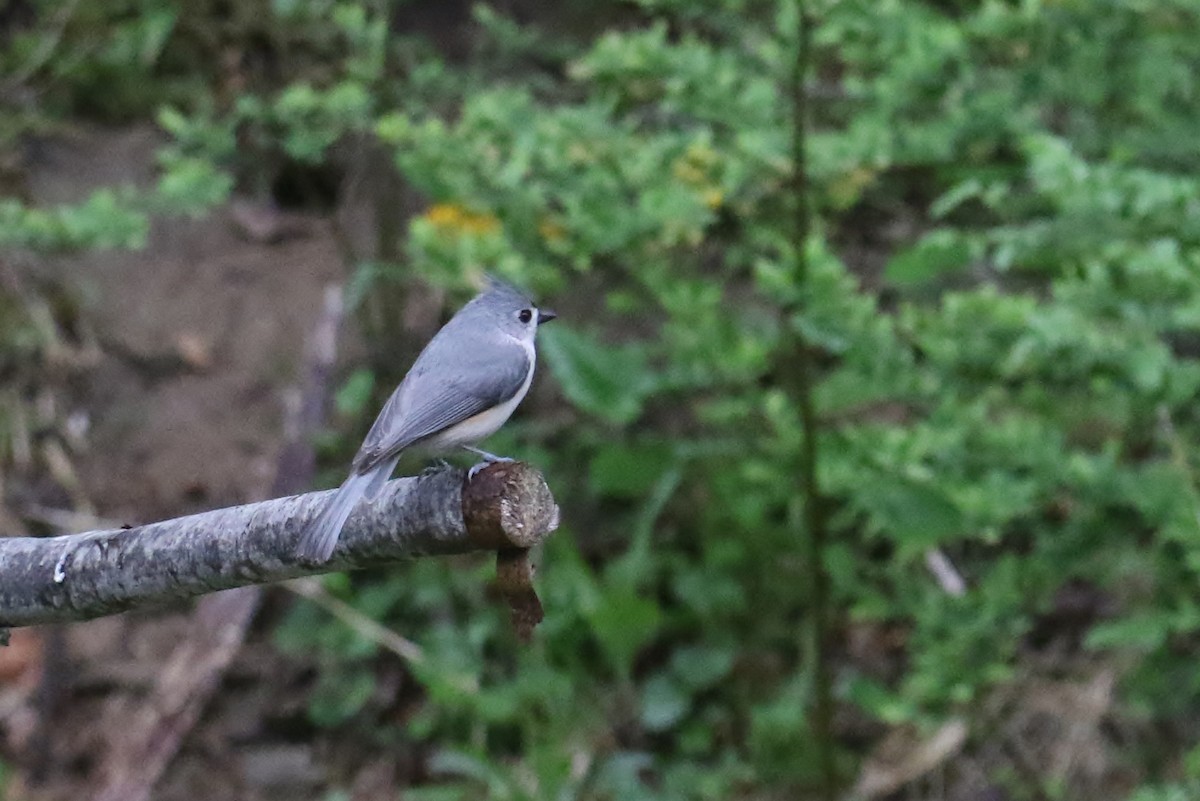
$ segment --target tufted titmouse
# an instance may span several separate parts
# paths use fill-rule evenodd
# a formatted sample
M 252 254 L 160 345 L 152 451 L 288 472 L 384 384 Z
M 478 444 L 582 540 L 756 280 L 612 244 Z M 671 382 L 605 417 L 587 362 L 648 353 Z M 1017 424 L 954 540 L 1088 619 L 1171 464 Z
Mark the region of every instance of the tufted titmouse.
M 435 451 L 463 447 L 490 461 L 504 461 L 471 445 L 491 435 L 506 421 L 530 388 L 536 359 L 534 341 L 538 326 L 555 318 L 555 312 L 536 308 L 520 291 L 491 278 L 486 288 L 452 317 L 428 343 L 379 414 L 352 463 L 350 475 L 314 522 L 303 532 L 297 552 L 303 560 L 321 562 L 330 559 L 342 527 L 361 497 L 373 502 L 388 479 L 404 450 L 417 445 Z

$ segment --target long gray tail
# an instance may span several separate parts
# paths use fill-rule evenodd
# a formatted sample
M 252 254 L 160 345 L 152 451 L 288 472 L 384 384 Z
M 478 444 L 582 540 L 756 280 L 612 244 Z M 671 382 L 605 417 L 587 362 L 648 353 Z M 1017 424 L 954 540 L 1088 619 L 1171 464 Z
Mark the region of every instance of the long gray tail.
M 352 473 L 328 502 L 320 514 L 303 532 L 296 551 L 298 557 L 308 562 L 327 562 L 332 555 L 345 522 L 361 499 L 375 500 L 395 466 L 397 460 L 390 460 L 365 473 Z

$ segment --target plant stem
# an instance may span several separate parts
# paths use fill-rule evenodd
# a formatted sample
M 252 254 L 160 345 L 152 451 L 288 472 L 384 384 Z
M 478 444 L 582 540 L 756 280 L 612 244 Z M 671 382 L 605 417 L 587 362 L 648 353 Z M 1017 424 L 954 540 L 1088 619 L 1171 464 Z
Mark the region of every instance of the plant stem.
M 792 336 L 792 381 L 804 433 L 800 454 L 799 493 L 803 506 L 803 526 L 807 534 L 807 578 L 811 593 L 810 652 L 812 656 L 815 696 L 813 723 L 821 781 L 821 797 L 829 801 L 836 797 L 837 783 L 833 754 L 832 699 L 828 641 L 829 609 L 829 583 L 824 560 L 827 536 L 817 472 L 818 458 L 817 424 L 813 400 L 814 367 L 809 344 L 802 330 L 794 329 Z M 795 253 L 795 281 L 800 299 L 794 311 L 803 314 L 807 298 L 809 271 L 807 248 L 812 226 L 806 153 L 809 106 L 807 79 L 811 67 L 813 18 L 807 0 L 793 0 L 798 3 L 796 53 L 792 78 L 793 119 L 792 124 L 792 158 L 793 234 Z

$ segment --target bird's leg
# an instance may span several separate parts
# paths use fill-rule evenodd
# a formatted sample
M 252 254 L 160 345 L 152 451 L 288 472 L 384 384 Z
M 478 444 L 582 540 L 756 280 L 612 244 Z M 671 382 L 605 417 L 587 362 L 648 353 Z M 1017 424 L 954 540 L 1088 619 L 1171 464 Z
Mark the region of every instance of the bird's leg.
M 482 457 L 486 461 L 490 463 L 501 462 L 514 462 L 513 458 L 498 456 L 472 446 L 466 445 L 462 445 L 463 448 Z
M 468 445 L 462 445 L 463 448 L 482 457 L 485 461 L 481 463 L 473 465 L 468 472 L 468 480 L 473 479 L 478 472 L 492 463 L 503 462 L 513 462 L 514 460 L 508 457 L 501 457 Z

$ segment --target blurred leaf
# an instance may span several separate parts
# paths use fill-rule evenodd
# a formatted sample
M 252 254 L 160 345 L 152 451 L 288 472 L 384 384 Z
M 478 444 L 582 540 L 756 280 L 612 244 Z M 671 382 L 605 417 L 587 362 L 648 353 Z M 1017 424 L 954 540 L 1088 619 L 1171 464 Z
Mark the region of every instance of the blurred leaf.
M 45 209 L 29 207 L 15 200 L 0 198 L 0 247 L 19 247 L 47 253 L 67 252 L 88 248 L 96 249 L 139 248 L 144 245 L 148 229 L 147 216 L 138 209 L 131 192 L 119 192 L 110 188 L 95 190 L 83 203 Z
M 407 801 L 465 801 L 476 797 L 478 790 L 472 786 L 460 783 L 449 783 L 405 788 L 403 798 Z
M 1086 639 L 1086 646 L 1097 649 L 1117 647 L 1131 648 L 1141 651 L 1150 651 L 1161 647 L 1166 641 L 1173 627 L 1171 615 L 1161 612 L 1154 612 L 1146 614 L 1133 615 L 1117 620 L 1098 623 L 1089 632 Z
M 872 475 L 867 483 L 860 485 L 854 492 L 855 502 L 868 511 L 876 525 L 888 536 L 895 539 L 910 555 L 943 542 L 947 539 L 964 534 L 965 520 L 959 508 L 940 487 L 930 482 L 916 480 L 893 474 L 880 472 Z
M 797 674 L 770 700 L 752 707 L 748 748 L 755 767 L 762 775 L 777 780 L 785 778 L 793 780 L 816 776 L 815 752 L 807 716 L 803 711 L 807 706 L 804 679 Z
M 688 712 L 690 705 L 690 698 L 674 677 L 668 674 L 660 673 L 647 681 L 642 689 L 641 720 L 644 726 L 651 731 L 664 731 L 674 726 Z
M 903 694 L 889 689 L 875 680 L 861 676 L 855 676 L 847 684 L 847 696 L 850 701 L 858 706 L 865 712 L 875 718 L 889 724 L 894 725 L 911 722 L 916 712 L 909 703 L 904 700 Z
M 569 399 L 582 410 L 614 423 L 627 424 L 640 415 L 644 401 L 653 388 L 653 380 L 643 351 L 639 347 L 605 345 L 580 332 L 557 324 L 542 334 L 540 348 L 553 374 Z
M 489 795 L 495 794 L 504 797 L 511 797 L 512 783 L 506 772 L 488 761 L 461 750 L 449 749 L 442 749 L 435 752 L 428 762 L 431 773 L 465 777 L 476 781 L 488 788 Z
M 927 282 L 948 272 L 966 267 L 971 257 L 970 247 L 962 234 L 952 229 L 937 229 L 925 235 L 913 246 L 894 255 L 885 266 L 884 277 L 890 282 L 900 285 L 912 285 Z
M 1193 801 L 1200 790 L 1200 783 L 1194 782 L 1186 784 L 1172 784 L 1140 787 L 1129 797 L 1128 801 Z
M 163 173 L 160 177 L 157 189 L 158 199 L 168 211 L 196 215 L 206 213 L 227 200 L 233 187 L 233 177 L 215 168 L 210 160 L 185 156 L 176 156 L 168 159 L 163 159 Z
M 356 416 L 364 414 L 375 386 L 375 375 L 372 370 L 365 368 L 360 368 L 350 375 L 338 390 L 335 396 L 335 407 L 339 415 L 348 416 Z
M 632 498 L 641 497 L 655 485 L 664 473 L 668 471 L 676 460 L 674 447 L 667 442 L 624 445 L 613 444 L 603 448 L 592 458 L 589 473 L 591 484 L 597 494 Z
M 309 714 L 315 724 L 324 727 L 340 725 L 360 711 L 375 691 L 375 676 L 369 667 L 342 666 L 337 668 L 327 668 L 321 671 L 317 684 L 309 700 Z
M 676 650 L 671 659 L 671 672 L 692 692 L 704 690 L 722 680 L 728 675 L 734 664 L 736 653 L 734 648 L 726 646 L 697 645 L 685 647 Z
M 587 611 L 587 618 L 601 645 L 614 667 L 623 675 L 629 674 L 634 658 L 640 649 L 657 631 L 661 618 L 661 613 L 657 604 L 621 587 L 605 587 L 595 607 Z
M 651 801 L 660 797 L 641 779 L 642 775 L 650 771 L 655 763 L 650 753 L 638 752 L 618 752 L 605 759 L 596 773 L 596 787 L 602 798 L 621 799 L 643 799 Z
M 437 773 L 443 773 L 471 778 L 486 783 L 494 777 L 494 770 L 484 761 L 475 756 L 462 751 L 451 749 L 440 749 L 430 757 L 429 764 L 430 770 Z
M 1193 782 L 1200 781 L 1200 743 L 1191 747 L 1184 756 L 1183 761 L 1184 772 L 1187 778 Z

